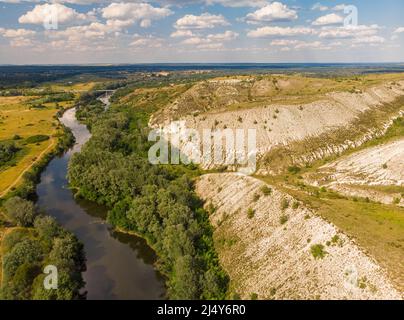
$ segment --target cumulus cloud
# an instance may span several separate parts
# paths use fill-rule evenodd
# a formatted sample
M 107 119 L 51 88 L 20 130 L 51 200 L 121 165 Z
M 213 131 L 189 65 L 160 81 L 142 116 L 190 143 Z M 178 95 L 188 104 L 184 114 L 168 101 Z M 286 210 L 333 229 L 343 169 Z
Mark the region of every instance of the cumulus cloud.
M 377 25 L 371 25 L 369 26 L 365 25 L 351 26 L 352 25 L 344 27 L 345 26 L 339 27 L 326 27 L 322 29 L 319 33 L 319 38 L 334 39 L 354 38 L 357 37 L 366 37 L 376 35 L 381 28 Z
M 171 33 L 170 37 L 174 38 L 185 37 L 190 37 L 194 36 L 193 32 L 190 30 L 176 30 L 175 32 Z
M 7 38 L 12 38 L 27 37 L 32 36 L 36 34 L 36 32 L 32 30 L 22 29 L 6 29 L 0 28 L 0 35 L 1 35 Z
M 151 35 L 145 36 L 140 36 L 136 35 L 135 38 L 130 44 L 131 47 L 134 47 L 134 49 L 158 48 L 162 48 L 164 44 L 164 40 L 160 38 L 155 37 Z
M 274 27 L 270 27 L 266 26 L 268 27 L 262 27 L 255 30 L 250 31 L 247 33 L 248 37 L 256 38 L 272 36 L 290 36 L 305 35 L 309 35 L 314 33 L 313 29 L 305 27 L 280 27 L 276 26 Z
M 321 11 L 325 11 L 329 10 L 329 7 L 321 4 L 321 3 L 318 2 L 316 3 L 312 6 L 311 10 L 315 11 L 316 10 Z
M 226 26 L 230 23 L 225 19 L 223 15 L 215 15 L 208 13 L 204 13 L 198 16 L 190 14 L 184 16 L 176 21 L 174 27 L 178 29 L 209 29 L 214 28 L 218 26 Z
M 262 7 L 266 5 L 267 5 L 268 1 L 264 0 L 204 0 L 207 5 L 219 4 L 226 7 Z
M 228 41 L 236 39 L 239 35 L 238 33 L 229 30 L 222 33 L 214 34 L 210 34 L 206 37 L 209 39 L 215 41 Z
M 279 2 L 274 2 L 261 8 L 252 13 L 250 13 L 246 16 L 245 20 L 250 23 L 274 22 L 279 21 L 289 21 L 296 20 L 298 17 L 296 10 L 291 9 L 286 5 Z
M 316 26 L 317 26 L 336 25 L 341 24 L 344 22 L 344 18 L 339 15 L 335 14 L 336 13 L 332 13 L 320 17 L 315 20 L 312 24 Z
M 154 7 L 147 3 L 111 3 L 110 5 L 102 9 L 102 16 L 107 19 L 123 20 L 130 21 L 134 23 L 138 22 L 141 27 L 149 27 L 152 21 L 162 19 L 174 13 L 170 9 L 166 8 L 162 8 Z
M 360 44 L 381 44 L 385 42 L 386 41 L 385 38 L 384 38 L 380 36 L 370 36 L 368 37 L 359 37 L 353 40 L 353 43 Z
M 91 18 L 91 15 L 80 13 L 73 9 L 62 4 L 57 3 L 53 4 L 47 4 L 37 5 L 30 11 L 20 17 L 18 21 L 23 24 L 35 24 L 39 25 L 49 21 L 55 21 L 54 18 L 60 24 L 79 23 L 87 20 Z
M 404 33 L 404 27 L 400 27 L 398 28 L 393 32 L 396 34 Z

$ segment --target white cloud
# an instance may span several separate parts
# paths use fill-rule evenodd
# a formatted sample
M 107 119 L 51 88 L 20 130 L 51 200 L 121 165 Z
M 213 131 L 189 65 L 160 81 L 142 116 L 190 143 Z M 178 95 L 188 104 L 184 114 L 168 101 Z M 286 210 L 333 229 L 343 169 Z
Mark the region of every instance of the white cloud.
M 266 26 L 268 27 L 262 27 L 255 30 L 250 31 L 247 33 L 248 37 L 257 38 L 271 36 L 290 36 L 305 35 L 309 35 L 314 33 L 313 29 L 305 27 L 270 27 Z
M 316 3 L 312 6 L 311 10 L 325 11 L 329 10 L 329 7 L 321 4 L 321 3 L 318 2 Z
M 296 10 L 291 9 L 286 5 L 279 2 L 274 2 L 259 9 L 253 13 L 248 14 L 245 19 L 249 23 L 259 23 L 266 22 L 283 21 L 287 21 L 296 20 L 298 17 Z
M 54 21 L 55 17 L 60 25 L 61 24 L 76 23 L 85 21 L 91 18 L 86 14 L 80 13 L 73 9 L 58 3 L 53 4 L 49 4 L 37 5 L 30 11 L 20 17 L 18 21 L 25 24 L 44 24 L 44 22 Z
M 225 7 L 262 7 L 268 4 L 268 1 L 264 0 L 205 0 L 205 4 L 210 5 L 219 4 Z
M 174 38 L 185 37 L 190 37 L 194 36 L 193 32 L 190 30 L 176 30 L 175 32 L 171 33 L 170 37 Z
M 319 38 L 332 39 L 342 39 L 346 38 L 365 37 L 376 35 L 381 28 L 377 25 L 369 25 L 371 26 L 363 25 L 357 25 L 359 26 L 333 27 L 326 27 L 321 30 L 319 34 Z
M 295 45 L 301 42 L 297 40 L 279 39 L 278 39 L 271 41 L 270 45 L 271 44 L 273 46 L 286 46 Z
M 32 36 L 36 34 L 36 32 L 32 30 L 22 29 L 6 29 L 0 28 L 0 35 L 1 35 L 7 38 L 14 38 L 27 37 Z
M 385 40 L 383 37 L 379 36 L 371 36 L 367 37 L 359 37 L 353 40 L 354 43 L 359 44 L 380 44 L 385 42 Z
M 214 28 L 218 26 L 225 26 L 229 25 L 229 24 L 223 15 L 215 15 L 208 13 L 204 13 L 199 16 L 189 14 L 177 20 L 174 27 L 178 29 L 209 29 Z
M 236 39 L 239 35 L 238 33 L 228 30 L 223 33 L 215 34 L 211 34 L 206 37 L 209 39 L 215 41 L 228 41 Z
M 317 26 L 336 25 L 341 24 L 344 22 L 344 18 L 334 13 L 333 13 L 322 16 L 316 19 L 312 24 L 316 26 Z
M 404 27 L 400 27 L 398 28 L 393 32 L 397 34 L 404 33 Z
M 139 36 L 135 37 L 135 40 L 130 43 L 130 47 L 135 47 L 135 49 L 156 48 L 160 48 L 163 46 L 164 40 L 160 38 L 156 38 L 156 37 L 150 35 L 150 36 L 141 37 Z
M 346 4 L 341 4 L 334 6 L 332 9 L 332 10 L 337 11 L 344 11 L 347 6 Z
M 141 27 L 149 27 L 152 21 L 162 19 L 174 13 L 169 8 L 158 8 L 146 3 L 111 3 L 110 5 L 102 9 L 102 16 L 107 19 L 124 20 L 132 20 L 134 23 L 138 21 Z

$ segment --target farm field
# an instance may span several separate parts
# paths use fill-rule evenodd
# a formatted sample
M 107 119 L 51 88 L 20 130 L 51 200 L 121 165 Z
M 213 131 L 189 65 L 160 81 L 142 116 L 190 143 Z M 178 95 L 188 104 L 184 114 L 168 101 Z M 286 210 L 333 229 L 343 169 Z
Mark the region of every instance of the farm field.
M 56 143 L 58 134 L 62 132 L 58 122 L 55 118 L 57 112 L 72 105 L 72 101 L 63 101 L 56 103 L 45 103 L 38 106 L 29 102 L 37 97 L 18 96 L 20 97 L 0 97 L 0 142 L 14 145 L 18 149 L 11 160 L 3 164 L 0 168 L 0 197 L 6 196 L 7 192 L 17 187 L 21 182 L 21 178 L 26 171 L 46 154 L 52 150 Z

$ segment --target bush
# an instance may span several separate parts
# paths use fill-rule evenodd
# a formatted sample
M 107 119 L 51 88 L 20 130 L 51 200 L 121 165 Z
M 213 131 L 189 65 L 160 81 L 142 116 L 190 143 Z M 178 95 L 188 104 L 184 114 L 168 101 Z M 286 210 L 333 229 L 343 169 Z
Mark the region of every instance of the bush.
M 288 167 L 288 172 L 292 174 L 298 174 L 301 170 L 301 168 L 297 166 L 292 166 Z
M 283 200 L 282 198 L 281 205 L 281 209 L 282 211 L 286 210 L 289 206 L 289 200 L 285 198 Z
M 46 135 L 35 135 L 26 139 L 25 141 L 27 144 L 31 144 L 38 143 L 46 141 L 50 139 L 50 137 Z
M 4 165 L 5 164 L 9 161 L 13 159 L 16 154 L 19 150 L 14 143 L 12 143 L 0 142 L 0 166 Z
M 324 246 L 321 244 L 317 244 L 312 246 L 311 247 L 311 253 L 315 259 L 323 259 L 327 253 L 324 249 Z
M 247 215 L 249 219 L 252 219 L 255 215 L 255 210 L 254 210 L 251 208 L 249 208 L 247 212 Z
M 272 189 L 269 187 L 265 185 L 261 187 L 261 192 L 266 196 L 268 196 L 272 194 Z
M 33 203 L 30 201 L 25 200 L 19 197 L 12 197 L 5 202 L 4 207 L 6 211 L 8 217 L 15 223 L 19 226 L 26 227 L 32 226 L 32 225 L 37 214 L 37 211 Z
M 253 292 L 250 296 L 250 300 L 258 300 L 258 294 L 254 293 Z
M 282 215 L 280 218 L 280 224 L 282 225 L 286 224 L 289 219 L 290 218 L 286 215 Z

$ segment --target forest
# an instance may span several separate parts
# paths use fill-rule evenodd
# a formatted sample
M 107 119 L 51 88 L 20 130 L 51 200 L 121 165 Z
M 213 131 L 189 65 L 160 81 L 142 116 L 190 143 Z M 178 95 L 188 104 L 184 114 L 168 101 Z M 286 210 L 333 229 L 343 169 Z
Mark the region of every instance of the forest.
M 81 274 L 85 269 L 85 259 L 83 247 L 74 235 L 60 227 L 54 219 L 41 213 L 32 202 L 18 197 L 11 197 L 3 204 L 7 217 L 12 224 L 2 242 L 3 260 L 3 267 L 2 284 L 0 290 L 0 299 L 13 300 L 69 300 L 82 298 L 80 291 L 84 284 Z M 57 266 L 58 276 L 58 290 L 46 290 L 43 283 L 46 275 L 42 272 L 47 265 Z
M 85 109 L 79 110 L 78 115 L 91 129 L 92 137 L 79 154 L 74 155 L 69 165 L 69 179 L 71 187 L 76 190 L 76 195 L 110 207 L 108 219 L 111 224 L 122 230 L 135 233 L 143 237 L 156 252 L 159 258 L 157 267 L 167 278 L 168 298 L 173 299 L 226 299 L 228 288 L 228 277 L 220 265 L 213 243 L 212 232 L 207 213 L 203 208 L 203 203 L 195 194 L 193 181 L 200 171 L 194 166 L 155 166 L 148 163 L 147 152 L 150 146 L 147 140 L 147 123 L 149 115 L 148 111 L 121 104 L 100 115 L 97 107 L 92 109 L 87 107 L 94 104 L 89 103 Z

